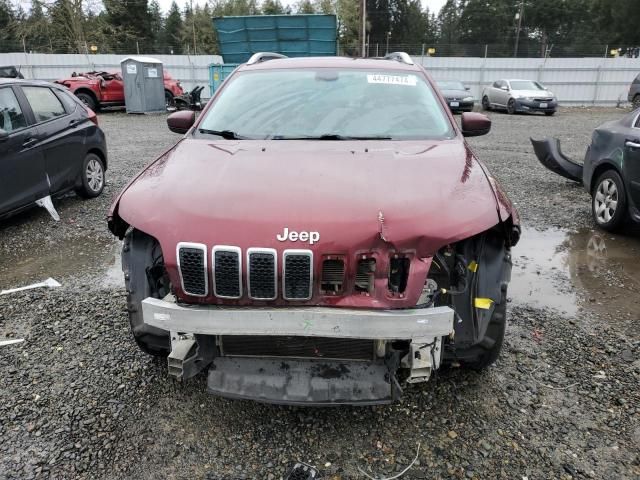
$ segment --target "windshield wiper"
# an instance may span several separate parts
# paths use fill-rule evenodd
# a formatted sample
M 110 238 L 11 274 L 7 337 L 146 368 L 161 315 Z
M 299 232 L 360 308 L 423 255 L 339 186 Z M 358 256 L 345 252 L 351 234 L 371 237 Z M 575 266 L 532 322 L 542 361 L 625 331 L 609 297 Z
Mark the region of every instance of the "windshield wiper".
M 198 131 L 203 134 L 215 135 L 220 136 L 225 139 L 230 139 L 239 140 L 246 139 L 246 137 L 239 136 L 237 133 L 230 130 L 212 130 L 200 128 Z
M 276 140 L 390 140 L 393 138 L 386 136 L 348 136 L 336 134 L 324 134 L 319 136 L 311 136 L 289 137 L 279 135 L 275 135 L 270 138 Z

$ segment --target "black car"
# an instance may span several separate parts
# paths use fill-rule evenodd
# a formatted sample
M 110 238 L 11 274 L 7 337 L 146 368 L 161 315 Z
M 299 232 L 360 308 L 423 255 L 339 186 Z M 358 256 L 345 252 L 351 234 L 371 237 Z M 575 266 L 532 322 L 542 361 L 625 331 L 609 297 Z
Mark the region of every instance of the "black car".
M 14 66 L 0 66 L 0 78 L 15 78 L 22 79 L 24 78 L 20 71 Z
M 475 100 L 469 91 L 469 88 L 464 85 L 460 80 L 435 80 L 449 107 L 452 112 L 469 112 L 473 111 Z
M 536 156 L 545 167 L 558 174 L 571 180 L 582 183 L 584 187 L 592 196 L 591 206 L 594 220 L 599 227 L 611 231 L 619 229 L 627 218 L 640 223 L 640 108 L 617 120 L 607 122 L 595 129 L 582 165 L 571 160 L 561 152 L 559 139 L 553 138 L 538 140 L 531 139 Z
M 8 216 L 31 206 L 36 202 L 48 204 L 51 198 L 73 189 L 84 198 L 97 197 L 104 188 L 107 163 L 107 151 L 104 133 L 99 129 L 96 114 L 88 109 L 74 96 L 63 87 L 46 82 L 0 79 L 0 218 Z

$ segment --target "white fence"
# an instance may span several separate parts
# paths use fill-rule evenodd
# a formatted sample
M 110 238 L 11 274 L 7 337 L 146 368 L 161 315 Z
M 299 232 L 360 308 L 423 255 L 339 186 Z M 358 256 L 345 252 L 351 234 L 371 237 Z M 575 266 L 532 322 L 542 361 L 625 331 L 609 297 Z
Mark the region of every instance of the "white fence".
M 631 82 L 640 72 L 640 59 L 630 58 L 527 58 L 480 58 L 458 57 L 414 57 L 414 61 L 422 64 L 435 79 L 457 79 L 463 81 L 471 90 L 475 97 L 479 99 L 483 87 L 489 85 L 495 80 L 505 78 L 516 78 L 537 80 L 555 93 L 561 104 L 586 106 L 593 105 L 604 106 L 627 102 L 627 96 Z
M 563 105 L 613 105 L 626 102 L 630 83 L 640 72 L 640 59 L 624 58 L 493 58 L 461 57 L 418 57 L 413 59 L 423 65 L 437 79 L 459 79 L 471 88 L 472 93 L 479 99 L 483 87 L 500 78 L 521 78 L 538 80 L 554 92 Z M 25 77 L 52 80 L 68 77 L 71 73 L 96 69 L 119 70 L 123 55 L 41 54 L 8 53 L 0 55 L 0 65 L 15 65 L 20 67 Z M 202 97 L 207 97 L 209 93 L 208 65 L 212 63 L 222 63 L 222 57 L 211 55 L 151 55 L 164 62 L 165 69 L 175 78 L 181 80 L 186 91 L 197 85 L 206 86 Z
M 46 80 L 50 81 L 69 77 L 72 72 L 84 72 L 93 70 L 120 71 L 120 62 L 127 55 L 98 54 L 94 55 L 74 54 L 36 54 L 14 53 L 0 53 L 0 65 L 14 65 L 20 68 L 25 78 Z M 154 58 L 161 60 L 165 69 L 173 78 L 181 81 L 183 88 L 187 91 L 198 85 L 206 86 L 203 97 L 208 96 L 209 75 L 207 66 L 213 63 L 222 63 L 222 57 L 215 55 L 199 55 L 195 56 L 183 55 L 150 55 Z

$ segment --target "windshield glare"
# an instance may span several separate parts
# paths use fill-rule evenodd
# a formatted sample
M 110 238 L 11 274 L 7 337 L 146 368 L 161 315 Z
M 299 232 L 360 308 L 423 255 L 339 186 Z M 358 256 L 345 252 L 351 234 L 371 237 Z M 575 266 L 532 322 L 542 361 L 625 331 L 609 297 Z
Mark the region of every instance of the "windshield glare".
M 445 90 L 465 90 L 465 87 L 461 82 L 457 81 L 437 81 L 437 84 L 440 89 Z
M 539 83 L 532 81 L 510 81 L 511 89 L 514 90 L 545 90 Z
M 429 84 L 419 75 L 405 72 L 387 71 L 318 69 L 288 70 L 242 72 L 232 77 L 204 118 L 196 135 L 207 135 L 212 132 L 231 131 L 237 138 L 260 139 L 299 139 L 324 137 L 343 138 L 428 139 L 451 138 L 454 134 L 451 125 Z

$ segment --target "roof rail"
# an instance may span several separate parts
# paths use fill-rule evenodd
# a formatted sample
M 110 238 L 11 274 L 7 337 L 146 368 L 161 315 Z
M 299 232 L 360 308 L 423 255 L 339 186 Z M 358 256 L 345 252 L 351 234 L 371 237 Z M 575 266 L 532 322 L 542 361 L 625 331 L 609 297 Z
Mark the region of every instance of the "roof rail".
M 252 65 L 258 63 L 269 60 L 284 58 L 289 58 L 286 56 L 278 53 L 266 52 L 258 52 L 253 54 L 247 62 L 248 65 Z
M 389 60 L 393 60 L 410 65 L 414 65 L 414 63 L 410 56 L 405 52 L 392 52 L 394 53 L 389 53 L 384 56 L 384 59 Z

